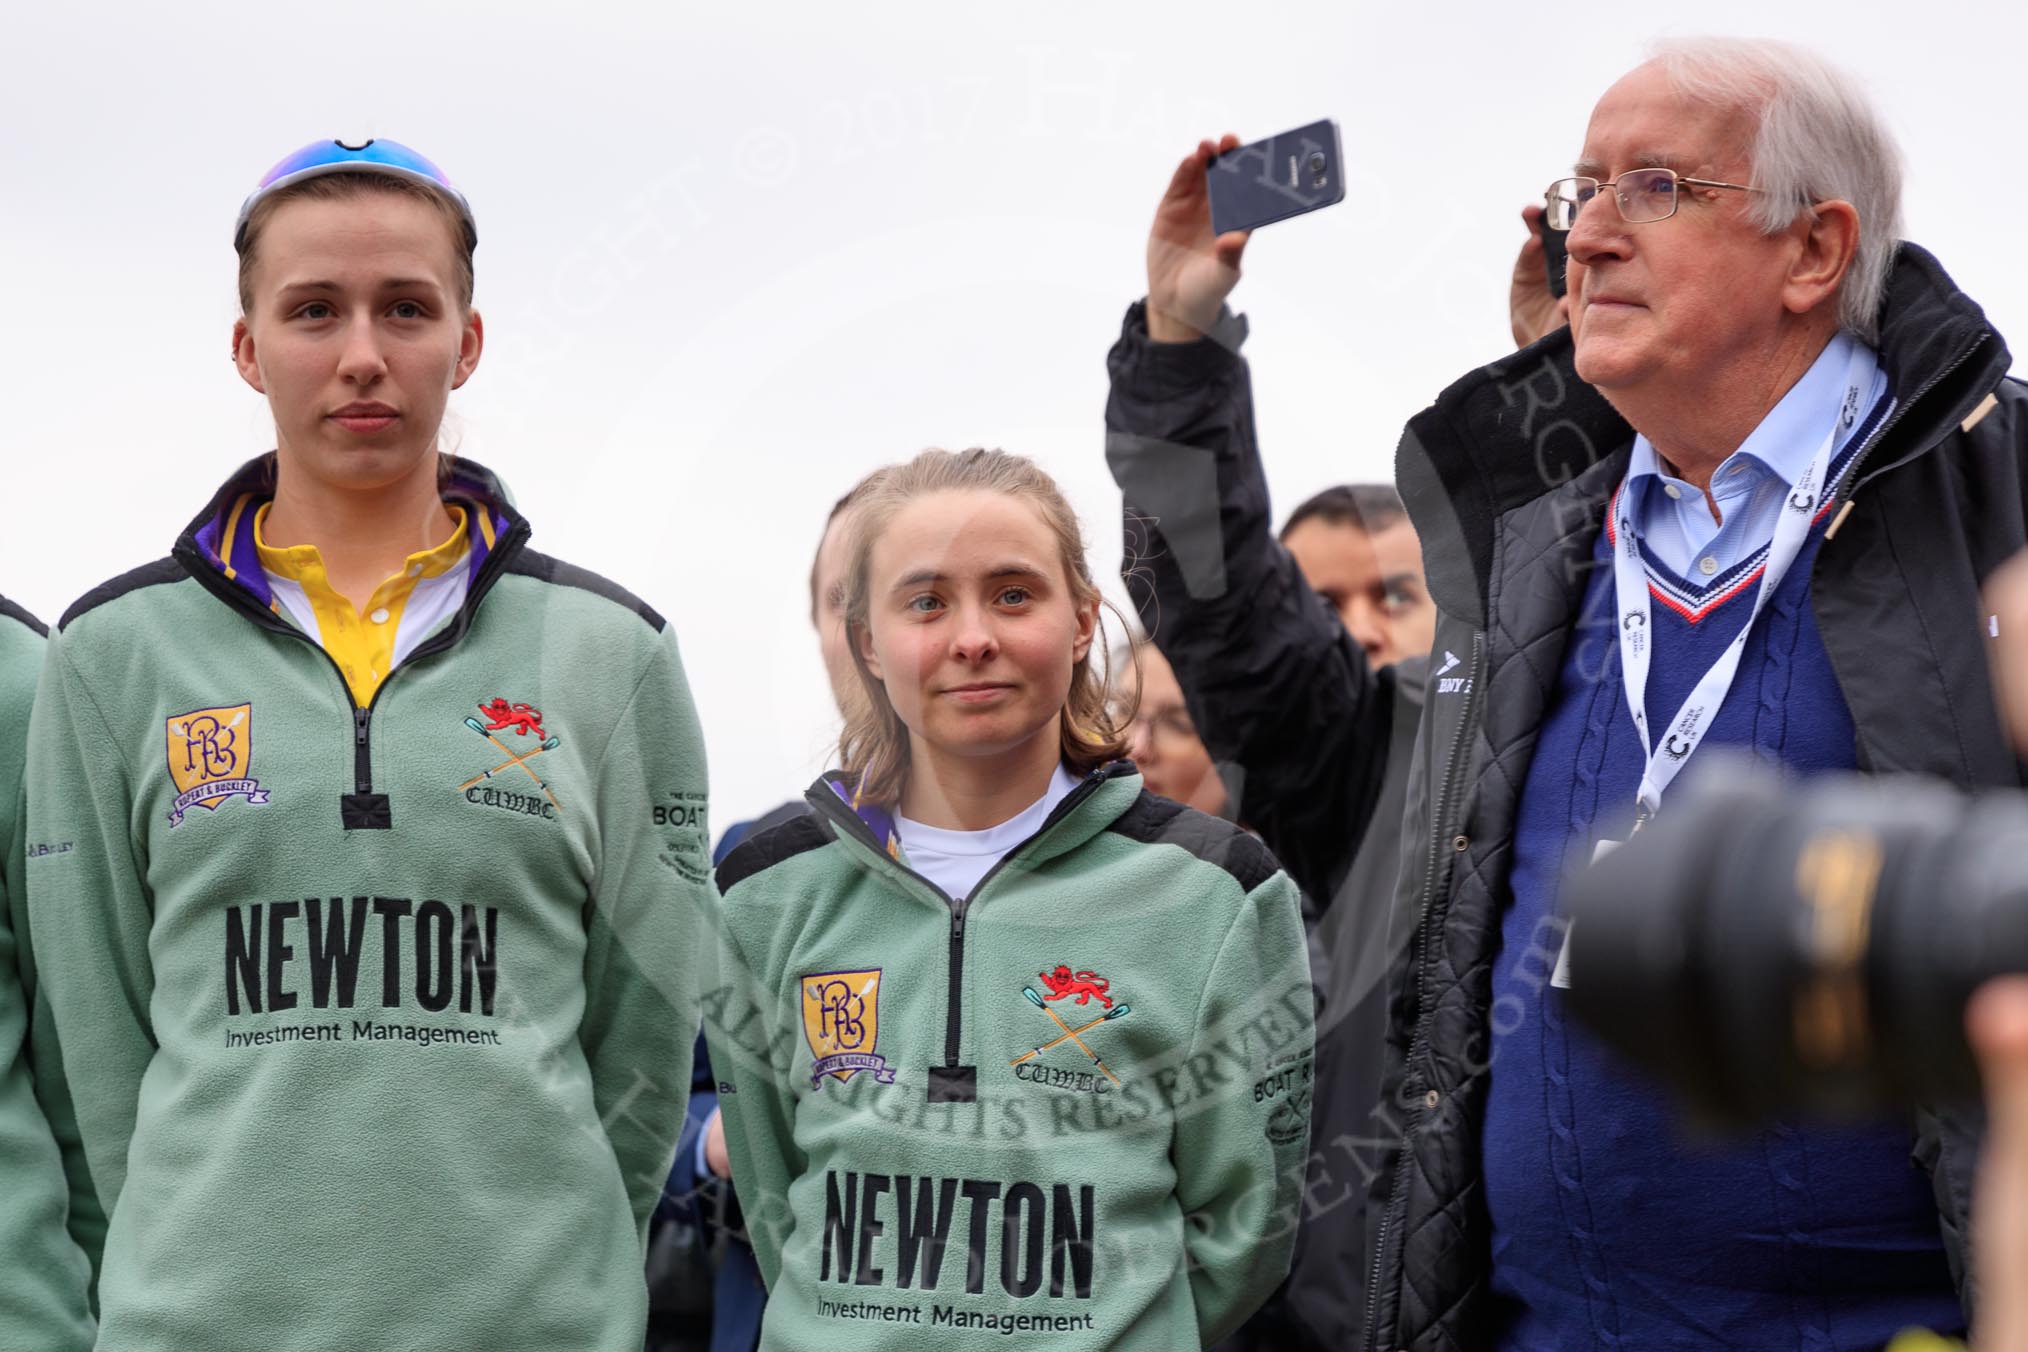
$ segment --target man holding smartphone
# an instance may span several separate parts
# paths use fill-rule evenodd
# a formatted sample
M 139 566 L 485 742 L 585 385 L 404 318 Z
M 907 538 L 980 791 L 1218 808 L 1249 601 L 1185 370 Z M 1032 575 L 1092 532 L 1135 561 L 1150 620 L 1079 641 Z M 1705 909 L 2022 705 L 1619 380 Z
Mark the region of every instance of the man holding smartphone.
M 1214 234 L 1206 171 L 1214 155 L 1239 142 L 1204 143 L 1179 166 L 1157 210 L 1148 245 L 1148 299 L 1131 307 L 1109 359 L 1108 460 L 1124 496 L 1126 543 L 1122 574 L 1152 641 L 1173 666 L 1192 717 L 1227 783 L 1231 816 L 1258 832 L 1321 914 L 1313 935 L 1313 977 L 1321 993 L 1307 1201 L 1291 1275 L 1282 1292 L 1221 1349 L 1344 1349 L 1359 1333 L 1366 1262 L 1363 1195 L 1398 1124 L 1380 1103 L 1379 1068 L 1398 830 L 1434 615 L 1423 575 L 1420 543 L 1391 485 L 1329 488 L 1298 507 L 1276 538 L 1255 435 L 1247 364 L 1237 351 L 1247 326 L 1223 307 L 1238 278 L 1245 233 Z

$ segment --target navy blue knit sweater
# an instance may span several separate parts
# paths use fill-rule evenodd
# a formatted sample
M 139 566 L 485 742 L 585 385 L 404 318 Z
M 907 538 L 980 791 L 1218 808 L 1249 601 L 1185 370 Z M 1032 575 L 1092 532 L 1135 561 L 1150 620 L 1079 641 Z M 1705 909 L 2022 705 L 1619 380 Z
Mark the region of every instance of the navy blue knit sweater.
M 1484 1132 L 1484 1177 L 1491 1220 L 1498 1348 L 1546 1352 L 1580 1349 L 1879 1349 L 1902 1327 L 1962 1328 L 1928 1181 L 1911 1161 L 1908 1125 L 1779 1124 L 1749 1137 L 1716 1142 L 1687 1133 L 1665 1093 L 1566 1018 L 1562 994 L 1547 983 L 1558 945 L 1557 896 L 1566 861 L 1588 858 L 1595 840 L 1627 835 L 1644 757 L 1621 687 L 1609 536 L 1602 531 L 1588 593 L 1524 787 L 1501 954 L 1494 965 L 1493 1066 Z M 1737 677 L 1703 744 L 1739 746 L 1802 775 L 1856 767 L 1854 729 L 1810 612 L 1808 580 L 1825 525 L 1821 518 L 1746 644 Z M 1759 582 L 1754 559 L 1698 588 L 1649 560 L 1654 655 L 1647 694 L 1650 727 L 1663 728 L 1748 617 Z

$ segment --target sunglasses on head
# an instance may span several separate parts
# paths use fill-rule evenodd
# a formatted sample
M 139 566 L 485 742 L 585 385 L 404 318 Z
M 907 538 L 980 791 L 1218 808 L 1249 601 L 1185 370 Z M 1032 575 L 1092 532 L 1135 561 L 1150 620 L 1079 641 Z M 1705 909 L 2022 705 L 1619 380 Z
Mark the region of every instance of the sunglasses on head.
M 388 139 L 372 138 L 356 145 L 337 140 L 316 141 L 295 151 L 271 168 L 244 202 L 240 210 L 234 236 L 235 250 L 243 249 L 248 221 L 257 204 L 270 194 L 307 179 L 325 174 L 344 172 L 379 172 L 424 182 L 448 194 L 459 208 L 469 247 L 476 248 L 477 228 L 469 203 L 438 166 L 410 148 Z

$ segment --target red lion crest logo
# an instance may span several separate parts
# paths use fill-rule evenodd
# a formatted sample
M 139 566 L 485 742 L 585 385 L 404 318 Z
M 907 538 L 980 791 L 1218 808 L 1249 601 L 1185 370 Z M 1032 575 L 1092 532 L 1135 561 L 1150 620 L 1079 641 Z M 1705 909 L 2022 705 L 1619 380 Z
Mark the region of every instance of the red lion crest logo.
M 497 697 L 490 702 L 478 705 L 480 713 L 490 721 L 487 732 L 509 729 L 519 734 L 534 736 L 539 739 L 547 738 L 541 724 L 542 713 L 527 703 L 509 703 L 505 698 Z
M 1110 984 L 1108 980 L 1089 970 L 1073 971 L 1068 965 L 1060 964 L 1051 972 L 1039 972 L 1038 977 L 1052 992 L 1044 999 L 1052 1001 L 1074 996 L 1076 1005 L 1086 1005 L 1095 997 L 1105 1009 L 1112 1009 L 1113 1002 L 1108 995 Z

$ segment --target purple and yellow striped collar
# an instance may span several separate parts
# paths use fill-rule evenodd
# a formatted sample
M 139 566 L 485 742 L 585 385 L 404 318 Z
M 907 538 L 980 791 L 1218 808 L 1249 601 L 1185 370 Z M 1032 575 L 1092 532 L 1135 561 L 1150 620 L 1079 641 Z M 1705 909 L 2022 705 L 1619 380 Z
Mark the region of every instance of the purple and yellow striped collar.
M 894 815 L 881 805 L 860 801 L 856 787 L 848 788 L 840 776 L 826 779 L 830 788 L 862 821 L 891 858 L 898 858 L 901 844 Z
M 202 558 L 266 607 L 272 608 L 275 602 L 255 539 L 254 518 L 258 508 L 272 497 L 272 457 L 263 457 L 242 469 L 215 500 L 216 508 L 193 536 Z M 475 579 L 498 539 L 510 527 L 509 509 L 498 496 L 490 475 L 479 477 L 454 472 L 444 491 L 444 498 L 465 507 L 469 553 L 466 561 L 468 582 Z

